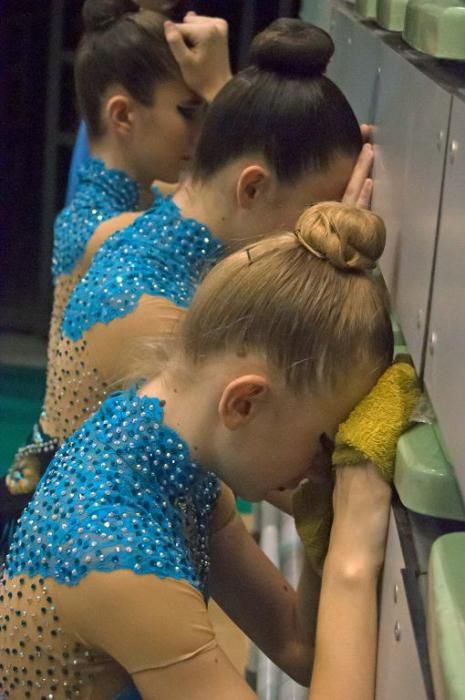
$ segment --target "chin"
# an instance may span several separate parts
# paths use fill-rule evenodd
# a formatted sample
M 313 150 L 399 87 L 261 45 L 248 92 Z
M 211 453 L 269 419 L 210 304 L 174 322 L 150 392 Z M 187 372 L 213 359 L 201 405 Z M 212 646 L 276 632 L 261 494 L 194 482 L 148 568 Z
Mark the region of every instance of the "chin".
M 262 490 L 253 489 L 241 488 L 235 488 L 233 489 L 235 496 L 252 503 L 256 503 L 260 502 L 264 500 L 266 496 L 266 492 Z

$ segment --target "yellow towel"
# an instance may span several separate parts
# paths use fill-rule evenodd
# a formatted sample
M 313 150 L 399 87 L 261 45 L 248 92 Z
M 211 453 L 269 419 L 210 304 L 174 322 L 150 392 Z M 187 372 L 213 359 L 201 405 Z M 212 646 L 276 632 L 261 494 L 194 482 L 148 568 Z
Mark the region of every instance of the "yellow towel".
M 372 462 L 377 465 L 383 477 L 391 483 L 393 478 L 397 441 L 409 424 L 411 414 L 420 396 L 420 392 L 413 367 L 405 362 L 394 364 L 384 373 L 370 393 L 356 407 L 345 422 L 338 429 L 332 462 L 335 467 L 352 465 L 367 461 Z M 295 494 L 293 502 L 294 515 L 297 529 L 305 547 L 306 554 L 315 570 L 321 572 L 328 546 L 332 519 L 332 496 L 333 480 L 329 479 L 324 483 L 306 482 Z

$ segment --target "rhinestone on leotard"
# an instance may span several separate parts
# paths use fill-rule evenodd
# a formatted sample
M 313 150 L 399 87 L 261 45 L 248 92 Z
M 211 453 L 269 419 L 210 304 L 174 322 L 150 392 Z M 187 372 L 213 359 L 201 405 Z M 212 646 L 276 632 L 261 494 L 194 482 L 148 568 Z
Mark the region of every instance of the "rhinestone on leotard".
M 80 697 L 83 684 L 98 664 L 91 649 L 77 643 L 60 619 L 60 614 L 47 587 L 50 580 L 66 586 L 77 586 L 91 572 L 110 572 L 125 569 L 140 575 L 148 574 L 185 581 L 206 596 L 209 565 L 209 533 L 212 514 L 218 499 L 220 487 L 217 477 L 190 460 L 188 447 L 179 435 L 163 423 L 163 409 L 157 398 L 139 397 L 135 390 L 113 394 L 102 406 L 60 449 L 40 483 L 33 499 L 19 521 L 6 562 L 5 574 L 0 593 L 0 645 L 5 650 L 0 671 L 0 690 L 6 697 L 59 698 Z

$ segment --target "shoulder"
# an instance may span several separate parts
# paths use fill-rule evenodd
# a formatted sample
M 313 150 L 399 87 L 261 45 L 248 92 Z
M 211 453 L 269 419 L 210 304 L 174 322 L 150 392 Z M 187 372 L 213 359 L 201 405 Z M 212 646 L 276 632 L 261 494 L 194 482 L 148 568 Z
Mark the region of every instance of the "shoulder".
M 86 274 L 73 291 L 65 311 L 62 327 L 64 334 L 73 340 L 77 340 L 97 322 L 107 324 L 116 319 L 124 317 L 133 312 L 144 295 L 168 299 L 176 305 L 185 307 L 193 294 L 193 283 L 185 269 L 184 250 L 173 245 L 171 222 L 165 218 L 164 207 L 150 209 L 135 220 L 130 226 L 111 235 L 96 253 Z M 174 274 L 176 268 L 180 274 Z
M 61 614 L 62 620 L 68 631 L 73 631 L 86 646 L 103 650 L 122 665 L 131 674 L 174 664 L 192 657 L 216 645 L 215 635 L 202 595 L 187 582 L 168 579 L 161 579 L 155 575 L 137 575 L 130 571 L 119 570 L 111 573 L 91 573 L 75 587 L 66 587 L 52 583 L 49 588 L 53 600 Z

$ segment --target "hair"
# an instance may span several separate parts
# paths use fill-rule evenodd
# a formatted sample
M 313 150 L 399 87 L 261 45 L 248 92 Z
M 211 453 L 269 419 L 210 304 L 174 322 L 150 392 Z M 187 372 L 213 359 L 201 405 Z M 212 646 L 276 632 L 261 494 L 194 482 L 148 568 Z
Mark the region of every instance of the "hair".
M 323 74 L 334 51 L 334 45 L 331 36 L 321 29 L 298 19 L 278 19 L 254 39 L 251 49 L 251 65 L 239 73 L 221 90 L 208 111 L 193 164 L 193 178 L 205 181 L 236 158 L 261 153 L 280 181 L 294 182 L 309 171 L 323 172 L 339 154 L 356 157 L 363 146 L 359 124 L 347 100 L 335 84 Z M 225 139 L 225 124 L 230 127 Z
M 75 63 L 75 84 L 80 111 L 87 126 L 90 140 L 102 137 L 101 107 L 102 97 L 109 86 L 119 84 L 135 99 L 147 106 L 152 105 L 156 83 L 181 77 L 180 71 L 165 39 L 164 32 L 165 16 L 150 9 L 143 9 L 133 0 L 86 0 L 82 12 L 85 30 L 77 51 Z M 155 6 L 155 1 L 151 0 L 150 6 Z
M 296 392 L 308 389 L 335 389 L 341 386 L 354 371 L 382 371 L 392 362 L 393 340 L 387 292 L 381 280 L 371 273 L 385 246 L 385 229 L 382 220 L 371 212 L 339 203 L 320 203 L 306 210 L 299 219 L 295 233 L 286 232 L 272 236 L 227 257 L 208 274 L 199 288 L 181 326 L 180 338 L 182 355 L 195 365 L 215 355 L 231 351 L 242 357 L 251 352 L 265 358 L 271 367 L 284 374 L 286 384 Z

